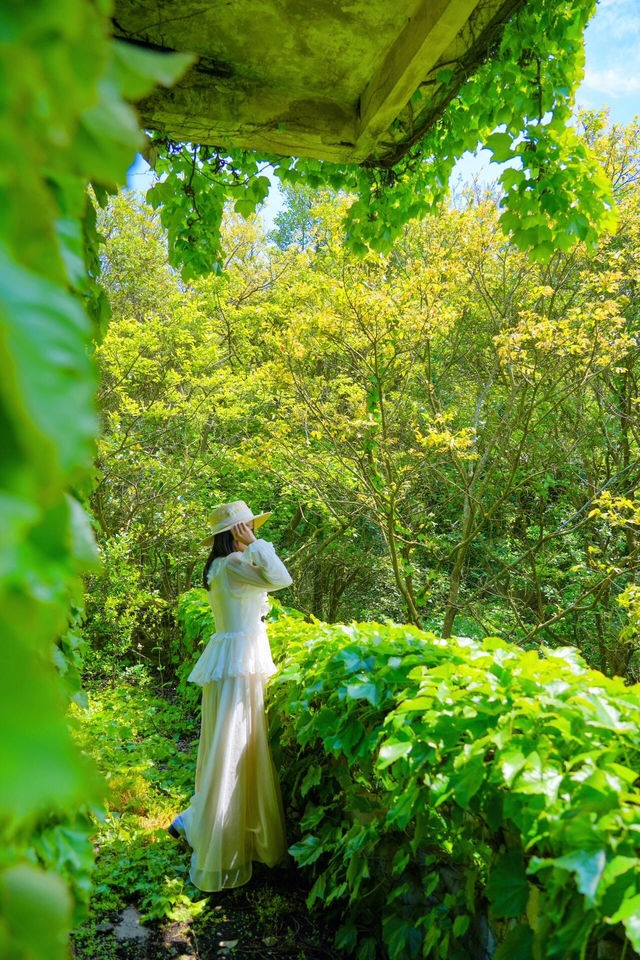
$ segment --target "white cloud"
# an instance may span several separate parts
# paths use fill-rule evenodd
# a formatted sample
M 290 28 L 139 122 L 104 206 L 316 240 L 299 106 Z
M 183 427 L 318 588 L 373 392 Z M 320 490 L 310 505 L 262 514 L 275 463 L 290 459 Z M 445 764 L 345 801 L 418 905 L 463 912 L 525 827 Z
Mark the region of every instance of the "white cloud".
M 637 113 L 634 103 L 640 92 L 640 0 L 598 0 L 596 12 L 585 33 L 586 49 L 586 64 L 585 75 L 578 94 L 578 100 L 607 100 L 611 105 L 616 104 L 621 113 L 617 119 L 630 118 L 630 112 Z
M 587 68 L 584 79 L 583 85 L 589 89 L 599 91 L 613 98 L 629 95 L 640 91 L 640 70 L 630 73 L 628 67 L 617 66 L 605 69 L 599 69 Z

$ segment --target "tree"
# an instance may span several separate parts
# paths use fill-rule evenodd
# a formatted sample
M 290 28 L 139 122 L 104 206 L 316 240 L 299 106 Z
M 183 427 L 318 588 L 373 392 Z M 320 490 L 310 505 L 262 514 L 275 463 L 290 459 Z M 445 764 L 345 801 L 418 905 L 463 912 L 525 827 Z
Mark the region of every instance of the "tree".
M 157 272 L 141 270 L 134 257 L 154 258 L 142 251 L 119 254 L 118 203 L 101 229 L 109 235 L 107 263 L 132 262 L 130 277 L 114 291 L 114 321 L 103 351 L 106 381 L 118 380 L 104 446 L 105 482 L 98 487 L 95 504 L 109 491 L 107 538 L 130 533 L 129 562 L 142 572 L 141 591 L 157 589 L 169 607 L 190 575 L 184 558 L 196 556 L 193 529 L 201 525 L 214 491 L 263 489 L 265 500 L 284 506 L 286 522 L 275 528 L 295 572 L 295 605 L 323 617 L 387 616 L 427 623 L 447 635 L 455 631 L 500 632 L 519 642 L 574 642 L 595 663 L 624 663 L 615 651 L 623 614 L 613 599 L 634 574 L 634 557 L 623 561 L 609 532 L 588 515 L 603 488 L 626 497 L 634 491 L 636 438 L 633 418 L 624 413 L 621 431 L 611 385 L 624 365 L 633 395 L 636 338 L 629 276 L 617 264 L 635 244 L 634 185 L 629 182 L 628 217 L 595 258 L 582 248 L 535 266 L 500 235 L 496 197 L 468 195 L 466 208 L 444 208 L 436 221 L 408 228 L 389 256 L 353 257 L 340 242 L 341 218 L 347 199 L 324 194 L 313 207 L 314 239 L 307 249 L 270 247 L 255 225 L 231 215 L 225 228 L 232 252 L 223 274 L 182 287 L 159 254 Z M 584 116 L 592 147 L 625 170 L 633 169 L 634 131 L 618 131 L 614 142 L 603 117 Z M 153 370 L 152 386 L 121 362 L 142 349 Z M 591 561 L 591 547 L 606 551 L 617 572 L 614 579 Z M 179 487 L 189 523 L 177 522 L 171 499 Z M 148 233 L 126 202 L 132 235 Z M 196 341 L 199 361 L 181 359 L 188 344 Z M 126 314 L 142 301 L 150 304 L 136 321 Z M 166 372 L 183 385 L 176 400 Z M 190 473 L 190 450 L 197 450 L 197 468 Z M 634 533 L 628 523 L 621 528 L 631 543 Z M 129 447 L 120 448 L 123 423 Z M 136 613 L 136 630 L 149 635 Z M 170 568 L 166 584 L 157 571 Z M 146 518 L 134 531 L 131 519 Z
M 295 242 L 303 251 L 307 247 L 313 234 L 313 218 L 311 212 L 314 200 L 314 194 L 309 188 L 285 186 L 282 191 L 285 201 L 285 208 L 278 213 L 274 219 L 275 228 L 270 235 L 273 240 L 284 251 Z

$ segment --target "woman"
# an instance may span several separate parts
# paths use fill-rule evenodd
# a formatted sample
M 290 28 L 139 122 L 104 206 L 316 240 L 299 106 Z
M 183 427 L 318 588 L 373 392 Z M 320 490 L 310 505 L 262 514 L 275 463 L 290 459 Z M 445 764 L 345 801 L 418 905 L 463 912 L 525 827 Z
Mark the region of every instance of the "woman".
M 292 580 L 270 542 L 256 538 L 254 533 L 272 513 L 253 514 L 242 500 L 216 507 L 209 518 L 213 533 L 201 545 L 213 545 L 202 575 L 217 628 L 188 679 L 203 687 L 201 730 L 197 761 L 195 791 L 188 809 L 176 817 L 168 831 L 175 837 L 184 836 L 192 848 L 190 879 L 202 891 L 216 891 L 245 884 L 251 877 L 253 859 L 273 867 L 286 853 L 284 814 L 280 789 L 268 741 L 264 707 L 264 683 L 275 669 L 262 616 L 268 611 L 267 592 L 290 586 Z

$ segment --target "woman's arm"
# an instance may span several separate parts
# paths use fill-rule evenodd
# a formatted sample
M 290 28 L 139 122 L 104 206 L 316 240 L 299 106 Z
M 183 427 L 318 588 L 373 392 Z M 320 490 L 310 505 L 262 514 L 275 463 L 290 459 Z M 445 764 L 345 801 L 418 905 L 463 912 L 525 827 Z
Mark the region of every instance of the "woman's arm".
M 272 543 L 261 539 L 257 539 L 250 543 L 241 554 L 236 553 L 230 554 L 226 561 L 226 567 L 230 578 L 234 584 L 241 583 L 255 586 L 267 591 L 272 591 L 290 586 L 293 582 L 285 566 L 278 557 Z

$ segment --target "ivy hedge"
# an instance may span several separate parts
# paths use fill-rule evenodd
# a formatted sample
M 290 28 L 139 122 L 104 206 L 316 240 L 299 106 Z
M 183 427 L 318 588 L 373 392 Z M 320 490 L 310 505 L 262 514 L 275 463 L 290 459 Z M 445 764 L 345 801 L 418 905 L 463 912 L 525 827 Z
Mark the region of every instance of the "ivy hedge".
M 330 910 L 339 923 L 335 944 L 363 959 L 379 957 L 381 942 L 389 958 L 440 957 L 450 960 L 493 955 L 499 960 L 594 958 L 608 939 L 607 955 L 632 957 L 640 948 L 640 689 L 589 669 L 572 648 L 523 650 L 495 638 L 443 640 L 417 628 L 386 623 L 327 624 L 309 621 L 273 602 L 269 628 L 272 650 L 280 669 L 269 685 L 272 743 L 295 838 L 289 852 L 313 882 L 307 904 Z M 187 652 L 194 655 L 212 628 L 204 591 L 191 591 L 181 599 L 180 617 L 187 630 Z

